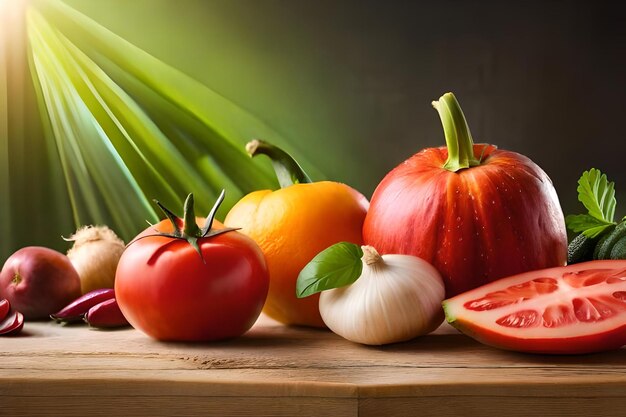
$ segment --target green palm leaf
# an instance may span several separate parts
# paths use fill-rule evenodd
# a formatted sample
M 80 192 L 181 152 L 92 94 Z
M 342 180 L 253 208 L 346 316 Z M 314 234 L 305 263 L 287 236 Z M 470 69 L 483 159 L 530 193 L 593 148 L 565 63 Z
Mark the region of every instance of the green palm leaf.
M 269 165 L 254 163 L 244 151 L 244 144 L 253 137 L 265 138 L 291 151 L 291 145 L 269 126 L 211 89 L 131 44 L 60 1 L 32 0 L 26 14 L 26 22 L 17 48 L 30 69 L 32 85 L 25 80 L 22 91 L 9 91 L 7 80 L 14 78 L 15 65 L 10 65 L 6 48 L 0 48 L 0 119 L 7 122 L 0 125 L 0 232 L 10 239 L 0 240 L 0 257 L 4 258 L 21 245 L 38 244 L 59 248 L 64 245 L 59 235 L 68 234 L 82 224 L 108 224 L 127 241 L 145 226 L 144 220 L 155 221 L 158 217 L 150 200 L 157 198 L 167 206 L 176 207 L 190 191 L 196 196 L 198 213 L 208 212 L 215 198 L 224 187 L 228 195 L 219 215 L 223 215 L 242 195 L 256 189 L 275 188 L 277 184 Z M 39 111 L 39 126 L 29 129 L 38 133 L 29 136 L 25 127 L 36 118 L 31 114 L 25 116 L 7 105 L 31 96 L 31 112 Z M 30 224 L 38 211 L 32 205 L 46 206 L 27 235 L 15 233 L 18 225 Z M 0 47 L 16 41 L 14 32 L 12 38 L 0 36 Z M 21 189 L 27 191 L 21 199 L 16 191 Z M 14 145 L 21 140 L 24 146 Z

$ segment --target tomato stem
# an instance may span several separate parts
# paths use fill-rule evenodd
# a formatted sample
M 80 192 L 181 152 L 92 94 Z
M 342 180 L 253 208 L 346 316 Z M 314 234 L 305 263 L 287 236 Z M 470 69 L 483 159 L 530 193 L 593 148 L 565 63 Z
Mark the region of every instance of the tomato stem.
M 193 194 L 190 193 L 187 197 L 184 204 L 184 234 L 188 236 L 201 237 L 202 233 L 196 222 L 194 206 L 194 199 Z
M 292 156 L 278 147 L 264 141 L 255 139 L 249 142 L 246 146 L 246 150 L 251 157 L 261 154 L 268 156 L 271 160 L 274 169 L 281 188 L 285 188 L 292 185 L 302 183 L 309 183 L 313 182 L 310 178 Z
M 468 124 L 459 103 L 453 93 L 446 93 L 437 101 L 432 102 L 433 107 L 438 111 L 444 130 L 446 144 L 448 151 L 448 158 L 442 167 L 453 172 L 474 166 L 480 165 L 480 161 L 475 158 L 473 147 L 473 141 Z

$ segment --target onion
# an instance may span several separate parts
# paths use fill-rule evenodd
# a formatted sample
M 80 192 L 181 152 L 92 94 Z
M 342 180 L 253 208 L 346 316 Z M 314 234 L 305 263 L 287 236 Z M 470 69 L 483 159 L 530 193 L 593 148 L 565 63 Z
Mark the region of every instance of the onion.
M 67 255 L 79 275 L 81 283 L 81 292 L 85 294 L 96 289 L 109 288 L 114 288 L 115 274 L 118 262 L 125 248 L 124 242 L 110 229 L 106 226 L 84 226 L 77 230 L 67 241 L 75 242 Z

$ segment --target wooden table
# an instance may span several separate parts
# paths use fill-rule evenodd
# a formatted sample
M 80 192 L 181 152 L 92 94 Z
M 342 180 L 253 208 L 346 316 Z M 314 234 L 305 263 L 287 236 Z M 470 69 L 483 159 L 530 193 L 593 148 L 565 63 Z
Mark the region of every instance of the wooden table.
M 236 340 L 209 344 L 160 343 L 133 329 L 100 331 L 81 326 L 61 326 L 54 323 L 27 323 L 22 337 L 0 338 L 0 416 L 54 415 L 59 416 L 152 416 L 165 415 L 188 416 L 205 415 L 228 416 L 432 416 L 626 416 L 626 350 L 584 356 L 556 357 L 505 352 L 480 345 L 445 325 L 433 334 L 410 342 L 382 347 L 366 347 L 346 341 L 328 331 L 285 327 L 262 317 L 249 333 Z

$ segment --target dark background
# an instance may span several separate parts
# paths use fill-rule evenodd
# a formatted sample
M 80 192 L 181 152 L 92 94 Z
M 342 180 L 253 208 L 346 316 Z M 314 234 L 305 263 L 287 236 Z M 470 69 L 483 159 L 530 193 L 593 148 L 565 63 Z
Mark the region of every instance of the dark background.
M 624 95 L 626 91 L 626 8 L 618 2 L 601 2 L 391 1 L 307 1 L 299 0 L 225 1 L 75 1 L 68 2 L 125 38 L 198 79 L 265 120 L 291 140 L 327 177 L 348 182 L 369 196 L 388 170 L 422 148 L 445 144 L 439 120 L 429 103 L 447 91 L 454 91 L 462 104 L 476 142 L 487 142 L 525 154 L 541 166 L 553 180 L 566 213 L 583 211 L 577 201 L 576 182 L 583 170 L 596 166 L 618 185 L 618 214 L 626 215 L 626 144 Z
M 118 42 L 128 41 L 234 102 L 223 109 L 242 108 L 266 123 L 313 176 L 347 182 L 369 197 L 384 174 L 422 148 L 445 144 L 439 117 L 429 104 L 447 91 L 454 91 L 462 104 L 476 142 L 486 142 L 528 155 L 552 177 L 566 215 L 585 211 L 577 200 L 576 183 L 582 172 L 595 166 L 616 182 L 619 218 L 626 215 L 626 133 L 623 127 L 626 120 L 626 8 L 621 2 L 577 1 L 517 2 L 474 1 L 274 0 L 62 0 L 119 36 Z M 51 159 L 60 157 L 46 138 L 28 62 L 29 53 L 25 7 L 30 3 L 35 11 L 49 0 L 0 1 L 0 14 L 0 233 L 0 259 L 22 246 L 41 245 L 60 249 L 77 225 L 109 221 L 76 216 L 63 179 L 50 174 Z M 123 220 L 141 229 L 150 212 Z M 264 164 L 269 171 L 269 161 L 255 158 L 250 164 Z M 241 126 L 246 136 L 255 126 Z M 241 145 L 250 138 L 236 137 Z M 16 15 L 3 14 L 15 8 Z M 135 235 L 127 231 L 125 240 Z M 51 18 L 52 27 L 60 23 Z

